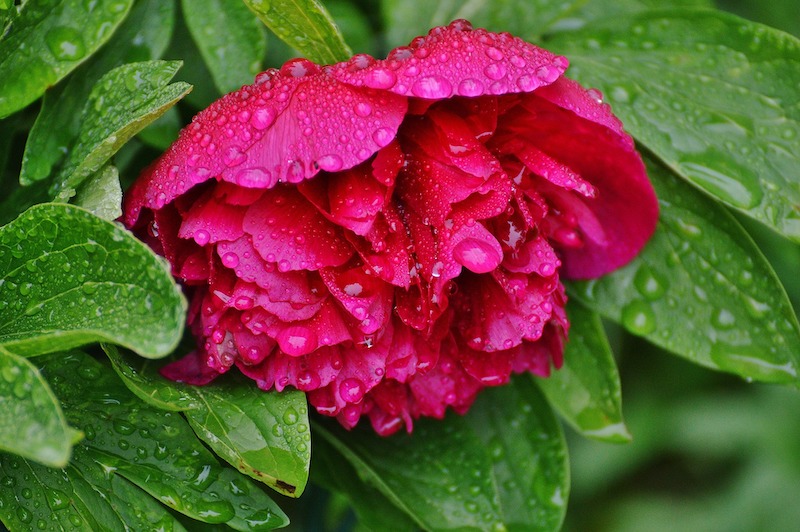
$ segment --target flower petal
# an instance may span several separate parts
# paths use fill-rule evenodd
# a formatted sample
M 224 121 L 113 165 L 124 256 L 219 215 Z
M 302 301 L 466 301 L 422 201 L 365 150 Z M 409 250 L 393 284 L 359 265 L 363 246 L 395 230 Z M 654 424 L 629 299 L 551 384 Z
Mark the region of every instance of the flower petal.
M 280 71 L 271 70 L 258 75 L 255 83 L 225 96 L 197 115 L 176 141 L 158 161 L 149 167 L 128 194 L 125 209 L 125 222 L 133 226 L 142 208 L 159 209 L 196 185 L 212 178 L 231 182 L 247 188 L 270 188 L 281 182 L 295 183 L 314 176 L 320 171 L 338 171 L 356 166 L 393 140 L 407 108 L 406 99 L 390 93 L 341 83 L 309 61 L 296 60 L 286 64 Z
M 338 266 L 345 263 L 353 253 L 351 248 L 343 237 L 340 228 L 327 220 L 294 188 L 280 186 L 265 192 L 261 199 L 248 209 L 243 222 L 244 231 L 253 236 L 253 245 L 265 261 L 276 264 L 280 271 L 308 269 L 314 270 L 327 266 Z
M 580 279 L 598 277 L 627 263 L 638 253 L 655 230 L 658 216 L 658 206 L 654 191 L 647 177 L 644 165 L 629 136 L 605 124 L 613 122 L 604 117 L 609 112 L 594 100 L 585 96 L 585 91 L 574 83 L 565 83 L 558 86 L 581 99 L 583 105 L 595 107 L 596 113 L 586 109 L 581 113 L 597 120 L 591 120 L 578 115 L 571 109 L 562 108 L 535 94 L 523 96 L 521 106 L 529 112 L 513 112 L 502 117 L 500 126 L 505 134 L 522 136 L 551 158 L 564 164 L 594 186 L 597 191 L 597 198 L 578 201 L 592 213 L 592 217 L 582 220 L 576 215 L 578 225 L 583 223 L 589 235 L 580 246 L 558 246 L 563 262 L 563 271 L 566 276 Z M 595 219 L 606 238 L 592 238 L 591 234 L 600 234 L 592 229 Z M 574 101 L 564 96 L 561 100 Z
M 339 63 L 331 72 L 340 81 L 359 87 L 370 87 L 402 95 L 435 100 L 458 96 L 474 97 L 486 94 L 502 94 L 531 91 L 553 82 L 562 75 L 568 64 L 565 59 L 508 34 L 492 33 L 482 29 L 473 29 L 467 21 L 458 20 L 445 27 L 434 27 L 427 36 L 414 39 L 409 46 L 394 49 L 385 60 L 376 61 L 364 56 L 357 56 L 347 63 Z

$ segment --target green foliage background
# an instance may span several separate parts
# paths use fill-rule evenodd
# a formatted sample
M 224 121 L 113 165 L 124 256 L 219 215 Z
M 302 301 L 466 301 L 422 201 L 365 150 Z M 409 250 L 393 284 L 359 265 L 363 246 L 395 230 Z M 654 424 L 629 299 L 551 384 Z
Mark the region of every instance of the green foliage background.
M 795 496 L 800 480 L 799 328 L 795 311 L 800 303 L 800 40 L 715 9 L 708 0 L 506 0 L 444 1 L 186 0 L 0 0 L 0 224 L 0 326 L 0 520 L 11 530 L 125 529 L 258 530 L 288 525 L 293 530 L 475 529 L 514 530 L 794 530 L 800 518 Z M 362 427 L 349 434 L 330 421 L 310 415 L 301 392 L 265 393 L 235 376 L 205 389 L 176 385 L 158 377 L 159 358 L 179 356 L 192 348 L 182 326 L 186 305 L 164 262 L 116 224 L 122 191 L 174 138 L 191 116 L 224 93 L 250 82 L 257 72 L 299 54 L 327 64 L 360 52 L 378 56 L 437 25 L 462 16 L 495 31 L 508 31 L 571 58 L 570 76 L 601 90 L 639 144 L 662 203 L 659 230 L 650 245 L 631 265 L 601 280 L 569 284 L 571 333 L 565 368 L 546 381 L 522 376 L 506 387 L 486 391 L 467 416 L 420 422 L 413 435 L 381 439 Z M 724 0 L 719 7 L 797 35 L 800 31 L 795 0 Z

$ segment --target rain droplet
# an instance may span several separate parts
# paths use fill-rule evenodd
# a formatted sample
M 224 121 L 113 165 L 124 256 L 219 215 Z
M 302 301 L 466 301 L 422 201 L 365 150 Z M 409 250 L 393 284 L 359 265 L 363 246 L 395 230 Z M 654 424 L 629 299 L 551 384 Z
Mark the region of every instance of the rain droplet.
M 498 252 L 496 248 L 486 241 L 473 238 L 465 238 L 454 247 L 453 252 L 453 256 L 455 260 L 470 270 L 476 273 L 487 273 L 495 269 L 500 263 L 502 259 L 502 254 Z
M 656 327 L 656 319 L 652 309 L 649 304 L 642 300 L 634 300 L 625 306 L 622 311 L 622 324 L 631 332 L 638 335 L 646 335 L 653 332 Z
M 466 78 L 459 83 L 458 88 L 458 94 L 462 96 L 470 97 L 481 96 L 484 92 L 484 85 L 478 80 L 470 78 Z
M 378 67 L 366 73 L 364 77 L 364 84 L 368 87 L 376 89 L 388 89 L 394 86 L 397 81 L 395 73 L 390 69 L 383 67 Z
M 317 163 L 320 169 L 330 172 L 335 172 L 340 170 L 343 166 L 343 162 L 341 157 L 337 155 L 333 154 L 329 154 L 322 157 L 317 160 Z
M 73 28 L 61 26 L 53 28 L 46 33 L 45 40 L 48 47 L 55 58 L 62 61 L 75 61 L 83 58 L 86 53 L 85 45 L 81 33 Z
M 438 99 L 450 97 L 452 93 L 452 87 L 449 81 L 443 77 L 438 75 L 433 75 L 421 78 L 414 82 L 411 88 L 412 93 L 417 97 L 429 99 Z

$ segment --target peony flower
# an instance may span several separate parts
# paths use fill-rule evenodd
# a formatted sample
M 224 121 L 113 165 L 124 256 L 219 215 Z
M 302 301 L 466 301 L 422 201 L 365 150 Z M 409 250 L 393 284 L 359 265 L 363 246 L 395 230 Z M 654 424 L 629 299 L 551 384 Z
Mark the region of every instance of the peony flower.
M 163 368 L 165 377 L 202 386 L 235 366 L 264 390 L 292 387 L 305 391 L 315 409 L 351 429 L 365 415 L 379 434 L 388 435 L 421 416 L 443 417 L 448 406 L 463 414 L 483 387 L 505 384 L 513 371 L 545 375 L 560 365 L 568 328 L 561 277 L 593 279 L 632 260 L 656 228 L 657 202 L 634 144 L 598 93 L 563 77 L 568 60 L 505 33 L 496 34 L 456 21 L 391 52 L 384 61 L 361 54 L 346 62 L 322 67 L 300 58 L 258 75 L 254 84 L 227 95 L 197 115 L 167 152 L 145 171 L 126 196 L 124 221 L 167 258 L 191 297 L 190 322 L 199 347 L 194 353 Z

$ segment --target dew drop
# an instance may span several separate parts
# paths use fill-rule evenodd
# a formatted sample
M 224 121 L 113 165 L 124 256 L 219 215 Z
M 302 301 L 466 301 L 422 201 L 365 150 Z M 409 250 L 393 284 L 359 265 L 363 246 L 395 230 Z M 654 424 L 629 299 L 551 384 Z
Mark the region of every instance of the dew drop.
M 269 127 L 275 121 L 275 114 L 270 108 L 261 108 L 254 111 L 250 118 L 250 124 L 256 129 L 263 130 Z
M 317 164 L 322 170 L 330 172 L 335 172 L 340 170 L 343 166 L 343 162 L 341 157 L 337 155 L 333 154 L 329 154 L 322 157 L 317 160 Z
M 656 319 L 652 309 L 649 304 L 642 300 L 634 300 L 625 306 L 622 311 L 622 323 L 628 330 L 634 334 L 641 335 L 646 335 L 654 331 L 656 327 Z
M 440 99 L 449 97 L 452 93 L 452 87 L 449 81 L 443 77 L 438 75 L 433 75 L 421 78 L 415 81 L 411 88 L 412 93 L 418 97 L 428 99 Z
M 61 27 L 55 27 L 48 31 L 45 37 L 46 44 L 53 55 L 57 60 L 64 61 L 75 61 L 83 58 L 86 53 L 86 48 L 81 33 L 73 28 L 60 26 Z
M 502 254 L 498 252 L 496 248 L 486 241 L 473 238 L 465 238 L 454 247 L 453 252 L 453 256 L 455 260 L 470 270 L 476 273 L 487 273 L 495 269 L 500 263 L 502 259 Z
M 459 83 L 458 88 L 458 94 L 462 96 L 471 97 L 481 96 L 484 92 L 484 85 L 478 80 L 471 78 L 466 78 Z
M 366 73 L 364 77 L 364 84 L 368 87 L 376 89 L 388 89 L 394 86 L 397 81 L 395 73 L 390 69 L 382 67 L 378 67 Z

